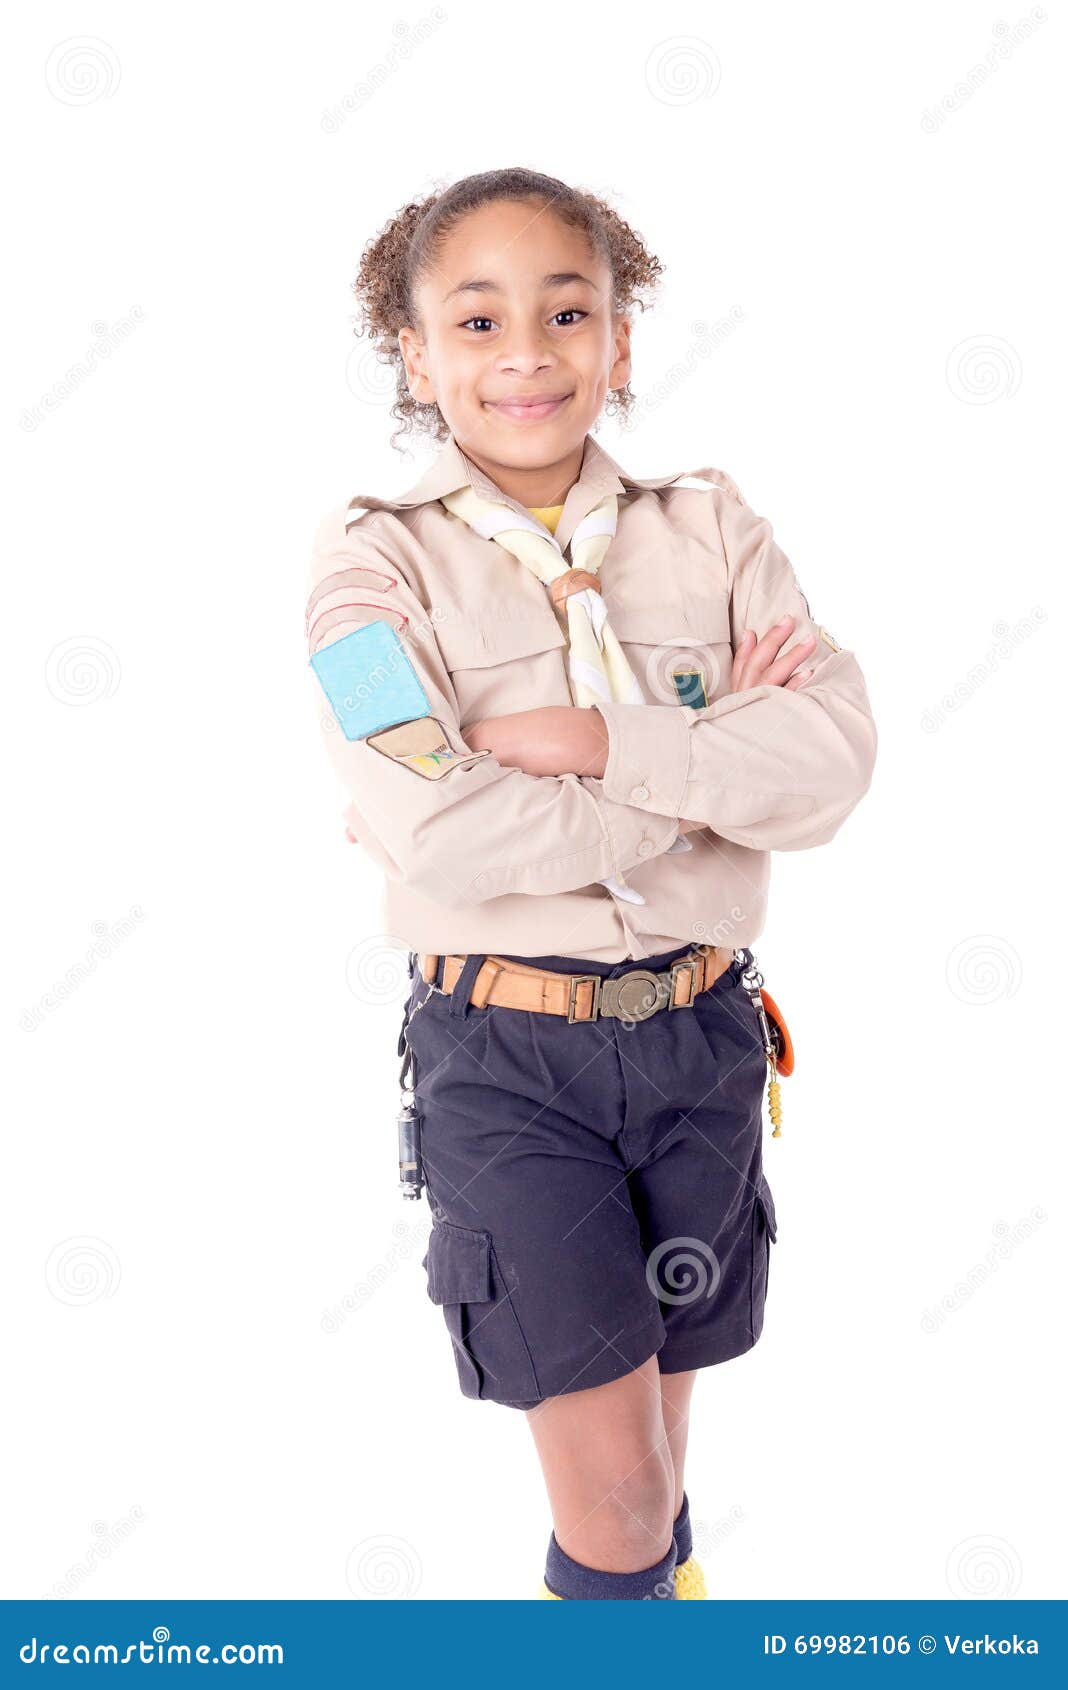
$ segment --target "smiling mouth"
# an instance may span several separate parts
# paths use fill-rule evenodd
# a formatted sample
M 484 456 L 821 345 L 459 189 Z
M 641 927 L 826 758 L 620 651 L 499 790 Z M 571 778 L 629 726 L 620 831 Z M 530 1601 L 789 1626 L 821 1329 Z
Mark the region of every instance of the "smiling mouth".
M 573 394 L 567 394 L 559 396 L 550 396 L 543 399 L 530 401 L 518 400 L 487 401 L 483 402 L 486 408 L 517 421 L 528 422 L 542 420 L 555 414 L 569 401 Z

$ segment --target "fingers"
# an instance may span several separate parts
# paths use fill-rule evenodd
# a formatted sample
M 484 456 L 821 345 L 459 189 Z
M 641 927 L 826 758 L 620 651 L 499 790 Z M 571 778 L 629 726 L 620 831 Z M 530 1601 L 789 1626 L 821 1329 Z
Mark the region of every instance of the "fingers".
M 762 677 L 762 684 L 783 685 L 790 679 L 800 663 L 812 653 L 818 642 L 816 638 L 810 637 L 796 643 L 785 652 L 767 669 Z
M 742 678 L 744 670 L 756 642 L 755 632 L 751 628 L 746 628 L 737 649 L 732 667 L 731 678 L 731 691 L 742 691 L 745 684 Z
M 811 668 L 802 668 L 786 682 L 783 690 L 798 690 L 811 677 L 814 672 Z
M 815 650 L 819 640 L 813 635 L 798 642 L 779 657 L 780 650 L 795 625 L 795 617 L 786 614 L 759 640 L 752 629 L 746 629 L 737 650 L 732 670 L 732 690 L 738 691 L 764 684 L 783 686 L 788 682 L 801 661 Z

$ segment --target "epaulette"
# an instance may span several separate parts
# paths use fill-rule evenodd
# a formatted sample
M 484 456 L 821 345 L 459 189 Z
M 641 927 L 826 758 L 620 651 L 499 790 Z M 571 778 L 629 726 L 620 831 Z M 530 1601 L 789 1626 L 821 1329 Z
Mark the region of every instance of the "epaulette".
M 706 490 L 711 487 L 717 487 L 731 495 L 740 503 L 745 503 L 743 496 L 733 479 L 723 471 L 714 467 L 707 467 L 694 470 L 668 484 L 673 487 L 693 488 L 699 490 Z

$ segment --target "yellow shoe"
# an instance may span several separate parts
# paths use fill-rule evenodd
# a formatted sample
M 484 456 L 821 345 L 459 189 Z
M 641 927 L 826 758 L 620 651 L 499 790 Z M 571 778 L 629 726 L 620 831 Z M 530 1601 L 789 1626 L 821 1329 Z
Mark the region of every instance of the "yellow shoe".
M 707 1599 L 707 1590 L 703 1571 L 692 1555 L 686 1561 L 676 1567 L 674 1573 L 676 1599 Z
M 548 1588 L 547 1584 L 543 1581 L 542 1587 L 539 1594 L 542 1599 L 546 1598 L 560 1600 L 562 1598 Z

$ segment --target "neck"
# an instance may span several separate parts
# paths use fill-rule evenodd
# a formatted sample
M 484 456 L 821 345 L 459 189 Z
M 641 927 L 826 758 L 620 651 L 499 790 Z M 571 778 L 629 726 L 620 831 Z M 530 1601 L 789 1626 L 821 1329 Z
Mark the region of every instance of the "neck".
M 499 463 L 459 442 L 463 452 L 506 496 L 526 506 L 543 508 L 564 502 L 570 487 L 578 480 L 584 455 L 585 441 L 563 458 L 550 464 L 532 467 L 517 467 Z

